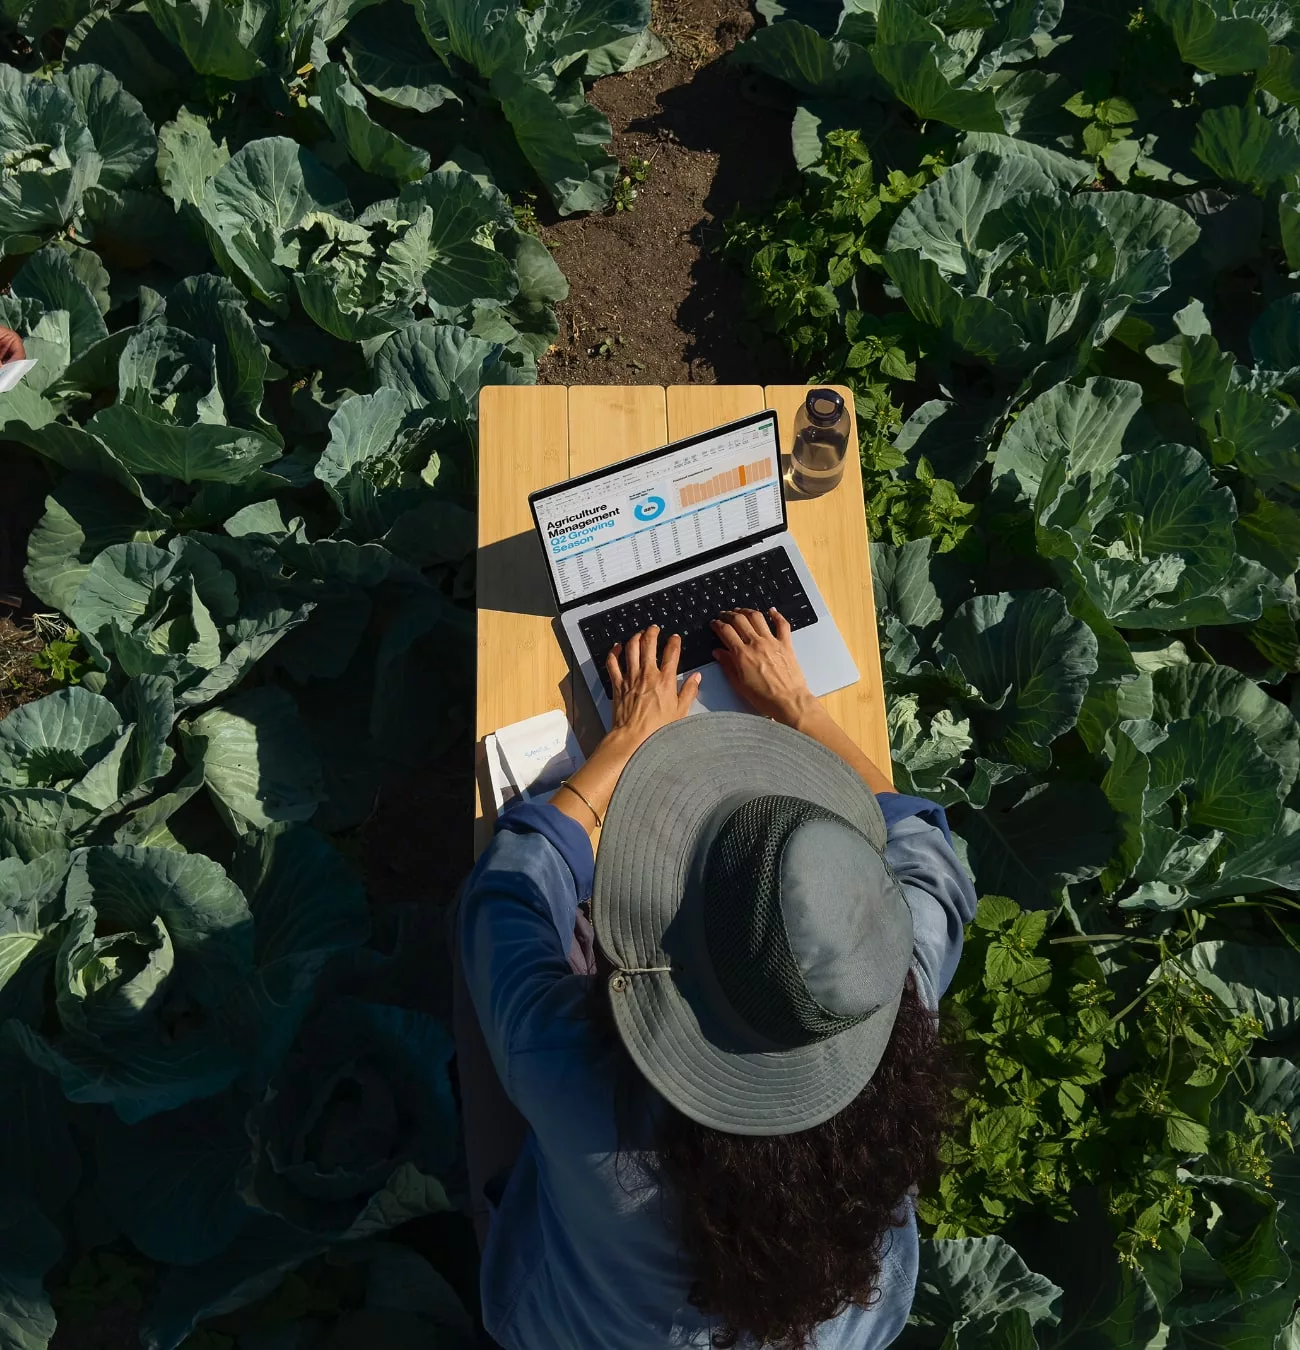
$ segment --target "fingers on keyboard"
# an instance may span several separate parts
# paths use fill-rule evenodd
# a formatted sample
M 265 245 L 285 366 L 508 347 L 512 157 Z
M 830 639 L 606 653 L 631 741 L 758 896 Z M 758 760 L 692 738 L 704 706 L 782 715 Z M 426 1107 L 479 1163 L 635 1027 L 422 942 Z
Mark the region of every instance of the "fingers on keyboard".
M 750 608 L 765 612 L 775 604 L 794 631 L 816 622 L 815 612 L 784 549 L 777 548 L 679 583 L 583 621 L 580 626 L 593 655 L 606 652 L 617 642 L 624 642 L 653 623 L 660 625 L 658 657 L 661 662 L 668 637 L 677 632 L 683 639 L 678 669 L 683 673 L 709 663 L 715 643 L 709 622 L 727 609 Z M 597 663 L 603 681 L 607 679 L 601 659 Z

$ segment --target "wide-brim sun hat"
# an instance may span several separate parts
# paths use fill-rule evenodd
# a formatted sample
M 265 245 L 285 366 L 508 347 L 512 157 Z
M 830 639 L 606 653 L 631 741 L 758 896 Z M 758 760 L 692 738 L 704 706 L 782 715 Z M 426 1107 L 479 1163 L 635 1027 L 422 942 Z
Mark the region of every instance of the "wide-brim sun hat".
M 911 909 L 884 857 L 886 829 L 880 806 L 862 778 L 830 750 L 800 733 L 751 713 L 712 713 L 685 718 L 658 731 L 642 745 L 621 775 L 604 820 L 595 871 L 591 914 L 598 944 L 614 968 L 608 982 L 615 1027 L 641 1074 L 672 1106 L 703 1125 L 734 1134 L 784 1134 L 810 1128 L 837 1114 L 867 1086 L 889 1043 L 912 955 Z

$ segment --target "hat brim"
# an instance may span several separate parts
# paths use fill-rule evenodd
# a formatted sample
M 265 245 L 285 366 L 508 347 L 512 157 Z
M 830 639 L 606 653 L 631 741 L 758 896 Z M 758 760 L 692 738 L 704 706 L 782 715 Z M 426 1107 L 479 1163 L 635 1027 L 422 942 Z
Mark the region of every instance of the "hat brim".
M 638 751 L 621 776 L 604 821 L 595 872 L 591 913 L 598 943 L 617 968 L 638 973 L 611 978 L 610 996 L 618 1034 L 643 1075 L 669 1103 L 696 1121 L 729 1134 L 788 1134 L 820 1124 L 848 1105 L 866 1085 L 889 1043 L 902 990 L 859 1024 L 821 1043 L 790 1049 L 765 1045 L 733 1018 L 703 963 L 688 960 L 696 942 L 692 871 L 727 802 L 764 793 L 801 797 L 843 816 L 883 853 L 887 832 L 880 807 L 862 779 L 836 755 L 802 734 L 752 714 L 715 713 L 683 719 L 654 734 Z

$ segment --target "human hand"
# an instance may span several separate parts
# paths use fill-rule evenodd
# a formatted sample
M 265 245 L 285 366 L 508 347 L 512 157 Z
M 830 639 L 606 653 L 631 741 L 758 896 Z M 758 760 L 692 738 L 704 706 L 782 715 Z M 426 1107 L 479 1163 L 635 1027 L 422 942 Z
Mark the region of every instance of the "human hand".
M 756 711 L 791 726 L 796 726 L 816 703 L 795 655 L 789 622 L 773 608 L 768 612 L 772 623 L 757 609 L 728 610 L 710 625 L 722 645 L 712 653 L 733 687 Z
M 612 719 L 610 739 L 620 745 L 629 757 L 654 731 L 687 715 L 696 696 L 701 677 L 698 672 L 687 678 L 678 690 L 677 675 L 681 649 L 681 636 L 673 635 L 666 642 L 661 660 L 657 655 L 660 630 L 656 624 L 620 643 L 616 643 L 605 661 L 612 689 Z
M 23 342 L 19 334 L 10 328 L 0 325 L 0 365 L 8 364 L 13 361 L 25 359 L 26 355 Z
M 684 681 L 679 692 L 676 679 L 682 640 L 674 635 L 665 645 L 662 660 L 657 657 L 660 628 L 652 626 L 613 647 L 605 661 L 612 690 L 612 728 L 585 763 L 551 799 L 558 810 L 583 826 L 589 834 L 601 824 L 618 780 L 629 759 L 646 739 L 660 728 L 685 716 L 696 696 L 700 680 L 698 672 Z

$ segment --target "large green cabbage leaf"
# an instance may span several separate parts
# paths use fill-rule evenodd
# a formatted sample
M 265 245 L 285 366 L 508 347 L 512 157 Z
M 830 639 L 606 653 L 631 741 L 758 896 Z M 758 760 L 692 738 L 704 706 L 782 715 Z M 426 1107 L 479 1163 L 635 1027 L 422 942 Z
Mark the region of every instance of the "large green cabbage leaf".
M 415 11 L 428 43 L 450 70 L 459 61 L 473 71 L 487 99 L 498 104 L 521 153 L 546 188 L 560 214 L 599 209 L 609 201 L 618 165 L 605 148 L 613 137 L 607 119 L 584 100 L 585 57 L 644 33 L 650 18 L 647 0 L 546 0 L 527 8 L 516 0 L 419 0 Z
M 1112 333 L 1132 304 L 1151 302 L 1170 285 L 1169 265 L 1197 240 L 1197 228 L 1186 213 L 1171 205 L 1126 192 L 1071 196 L 1030 156 L 980 152 L 961 160 L 907 204 L 890 231 L 883 265 L 914 317 L 937 330 L 956 355 L 1013 371 L 1032 370 L 1049 361 L 1056 376 L 1073 373 L 1091 348 Z

